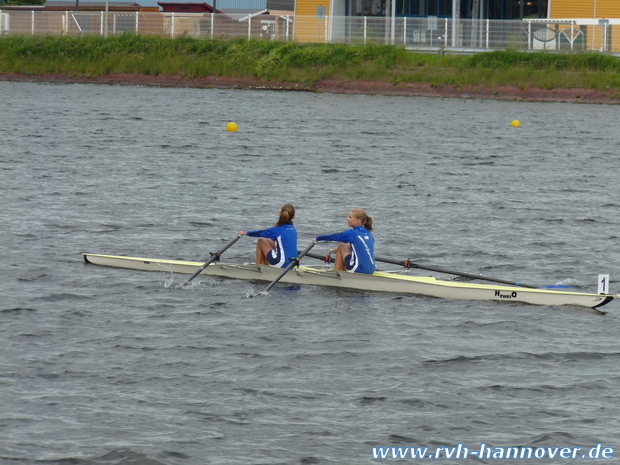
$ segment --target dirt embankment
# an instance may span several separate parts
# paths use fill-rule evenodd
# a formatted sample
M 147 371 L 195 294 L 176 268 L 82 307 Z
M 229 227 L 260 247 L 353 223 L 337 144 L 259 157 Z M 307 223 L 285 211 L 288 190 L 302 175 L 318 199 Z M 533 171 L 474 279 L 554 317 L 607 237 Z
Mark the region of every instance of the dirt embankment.
M 428 97 L 487 99 L 521 101 L 558 102 L 609 104 L 620 104 L 620 97 L 617 93 L 583 89 L 540 89 L 536 88 L 520 89 L 514 86 L 486 87 L 457 87 L 445 85 L 434 87 L 428 84 L 412 83 L 398 83 L 366 81 L 349 81 L 333 79 L 323 80 L 310 85 L 287 82 L 270 82 L 257 79 L 208 77 L 195 79 L 173 76 L 154 76 L 119 74 L 94 77 L 82 77 L 59 75 L 47 75 L 41 76 L 6 73 L 0 75 L 0 81 L 41 82 L 65 84 L 69 83 L 174 87 L 237 89 L 320 92 L 352 94 L 415 96 Z

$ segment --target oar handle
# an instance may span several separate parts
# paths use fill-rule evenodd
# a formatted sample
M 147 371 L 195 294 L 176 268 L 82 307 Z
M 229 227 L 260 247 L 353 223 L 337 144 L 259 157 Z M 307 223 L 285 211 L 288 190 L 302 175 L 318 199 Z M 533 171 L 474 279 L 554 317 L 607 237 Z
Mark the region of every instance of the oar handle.
M 311 253 L 306 253 L 306 256 L 317 259 L 322 260 L 327 263 L 331 263 L 335 262 L 335 260 L 331 255 L 331 254 L 326 255 L 322 255 Z
M 311 242 L 309 246 L 300 253 L 299 253 L 297 258 L 292 259 L 288 266 L 284 269 L 276 279 L 270 283 L 268 287 L 262 293 L 266 293 L 292 268 L 299 265 L 299 261 L 303 256 L 307 255 L 310 250 L 314 247 L 315 243 Z
M 241 235 L 237 235 L 227 243 L 220 249 L 216 253 L 212 254 L 211 258 L 206 262 L 189 278 L 182 284 L 186 285 L 190 282 L 208 266 L 212 263 L 219 260 L 221 255 L 225 251 L 229 248 L 240 239 Z
M 396 260 L 380 257 L 376 257 L 377 261 L 403 266 L 406 268 L 415 268 L 449 274 L 476 279 L 522 287 L 536 289 L 540 287 L 532 285 L 497 278 L 487 277 L 486 276 L 468 273 L 431 266 L 414 263 L 408 260 Z

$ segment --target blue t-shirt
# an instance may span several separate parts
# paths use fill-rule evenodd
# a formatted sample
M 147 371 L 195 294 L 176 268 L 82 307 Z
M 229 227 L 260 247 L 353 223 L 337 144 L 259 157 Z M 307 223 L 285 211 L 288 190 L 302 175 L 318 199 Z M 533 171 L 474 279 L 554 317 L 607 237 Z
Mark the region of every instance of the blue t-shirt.
M 273 266 L 277 266 L 283 268 L 287 267 L 290 263 L 290 259 L 298 258 L 297 237 L 297 232 L 292 222 L 288 222 L 282 225 L 273 227 L 263 230 L 248 231 L 246 236 L 257 237 L 262 237 L 271 239 L 275 242 L 276 248 L 268 259 Z
M 374 255 L 374 236 L 369 230 L 362 226 L 356 226 L 355 228 L 336 234 L 317 236 L 316 241 L 331 241 L 342 242 L 351 244 L 351 259 L 350 261 L 351 267 L 347 266 L 347 269 L 354 272 L 368 274 L 373 274 L 376 269 L 376 265 Z

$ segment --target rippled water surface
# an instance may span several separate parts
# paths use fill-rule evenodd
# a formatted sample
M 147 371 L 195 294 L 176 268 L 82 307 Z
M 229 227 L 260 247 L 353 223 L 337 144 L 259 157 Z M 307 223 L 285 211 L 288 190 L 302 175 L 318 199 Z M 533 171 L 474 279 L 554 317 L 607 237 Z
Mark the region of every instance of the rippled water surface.
M 413 296 L 278 285 L 265 298 L 244 298 L 266 284 L 198 277 L 190 289 L 175 288 L 186 276 L 112 269 L 83 264 L 81 251 L 202 261 L 240 230 L 272 226 L 282 203 L 296 204 L 301 249 L 316 235 L 345 230 L 348 209 L 361 206 L 374 216 L 378 255 L 542 285 L 562 283 L 596 293 L 597 274 L 610 273 L 612 294 L 620 292 L 619 107 L 322 94 L 15 83 L 0 82 L 0 458 L 0 463 L 111 464 L 371 464 L 373 446 L 464 446 L 589 447 L 599 444 L 620 449 L 620 301 L 607 305 L 607 316 L 576 308 L 443 300 Z M 225 260 L 252 261 L 254 242 L 244 237 L 225 254 Z M 239 125 L 237 134 L 224 130 L 230 120 Z M 513 119 L 521 120 L 522 128 L 509 127 Z

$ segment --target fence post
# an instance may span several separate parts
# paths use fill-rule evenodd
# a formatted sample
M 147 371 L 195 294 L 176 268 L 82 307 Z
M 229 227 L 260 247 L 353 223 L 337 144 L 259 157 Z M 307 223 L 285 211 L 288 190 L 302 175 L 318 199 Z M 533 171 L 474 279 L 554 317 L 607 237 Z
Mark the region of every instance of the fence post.
M 290 40 L 289 37 L 289 31 L 290 19 L 289 15 L 286 15 L 286 40 L 287 42 Z
M 173 11 L 171 14 L 171 37 L 174 38 L 175 32 L 175 14 Z
M 528 21 L 528 49 L 529 51 L 532 47 L 531 46 L 532 39 L 531 41 L 531 21 Z
M 35 13 L 33 9 L 31 16 L 31 35 L 34 35 L 35 33 Z
M 407 41 L 406 42 L 407 31 L 407 17 L 404 17 L 403 20 L 403 43 L 406 47 Z
M 210 38 L 213 39 L 214 35 L 214 17 L 215 13 L 213 12 L 212 11 L 211 18 L 211 25 Z
M 104 27 L 103 22 L 104 24 L 104 15 L 103 10 L 100 14 L 100 35 L 103 36 L 104 34 L 104 30 L 103 32 Z
M 136 10 L 135 26 L 135 30 L 137 34 L 139 31 L 138 23 L 139 19 L 139 14 Z
M 444 46 L 447 47 L 448 45 L 448 18 L 445 18 L 444 21 L 445 25 L 444 26 Z
M 367 40 L 367 18 L 368 17 L 364 16 L 363 21 L 363 34 L 364 44 L 366 44 Z
M 324 30 L 325 39 L 325 43 L 329 43 L 328 32 L 328 17 L 326 16 L 324 20 L 324 24 L 325 32 Z
M 490 28 L 490 21 L 487 17 L 486 32 L 486 47 L 488 50 L 489 46 Z
M 251 38 L 251 15 L 248 15 L 248 40 L 252 39 Z

